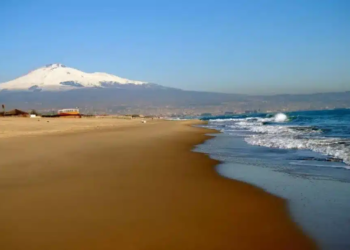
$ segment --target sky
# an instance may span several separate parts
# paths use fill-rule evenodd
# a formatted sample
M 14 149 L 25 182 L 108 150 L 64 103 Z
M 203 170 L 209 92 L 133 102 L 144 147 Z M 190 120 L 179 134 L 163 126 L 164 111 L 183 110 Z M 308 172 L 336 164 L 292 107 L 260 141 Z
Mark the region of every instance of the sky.
M 60 63 L 87 72 L 104 72 L 135 80 L 140 80 L 188 90 L 193 90 L 251 94 L 308 93 L 350 90 L 350 0 L 175 0 L 116 0 L 112 1 L 100 0 L 58 0 L 1 0 L 0 5 L 0 82 L 5 82 L 25 74 L 32 70 L 50 63 Z

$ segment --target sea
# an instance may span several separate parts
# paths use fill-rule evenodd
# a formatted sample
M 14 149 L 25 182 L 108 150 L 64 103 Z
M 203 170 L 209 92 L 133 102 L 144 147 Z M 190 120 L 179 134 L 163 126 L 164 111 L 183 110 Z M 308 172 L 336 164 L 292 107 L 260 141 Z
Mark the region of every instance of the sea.
M 209 122 L 204 127 L 221 131 L 204 143 L 196 147 L 194 151 L 208 154 L 212 158 L 223 162 L 216 167 L 217 172 L 224 177 L 244 181 L 261 188 L 286 200 L 290 214 L 295 222 L 318 243 L 321 249 L 338 250 L 350 249 L 350 109 L 341 109 L 337 110 L 306 111 L 270 114 L 254 114 L 208 117 L 200 118 Z

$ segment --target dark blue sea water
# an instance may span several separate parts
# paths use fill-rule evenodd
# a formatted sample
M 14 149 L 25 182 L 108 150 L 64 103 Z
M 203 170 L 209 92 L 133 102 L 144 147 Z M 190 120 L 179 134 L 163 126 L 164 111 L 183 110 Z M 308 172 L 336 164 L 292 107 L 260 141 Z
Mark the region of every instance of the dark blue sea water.
M 216 129 L 222 132 L 195 149 L 195 151 L 207 153 L 213 158 L 224 162 L 217 167 L 217 172 L 225 177 L 244 181 L 262 188 L 287 200 L 292 217 L 306 232 L 318 242 L 322 249 L 350 249 L 350 109 L 341 110 L 309 111 L 273 114 L 263 114 L 228 116 L 204 118 L 208 123 L 205 127 Z
M 342 163 L 340 164 L 325 164 L 330 167 L 336 167 L 350 169 L 350 109 L 340 109 L 342 110 L 309 111 L 286 113 L 281 113 L 273 115 L 269 114 L 261 114 L 249 116 L 235 116 L 202 118 L 209 121 L 208 127 L 217 129 L 229 135 L 238 136 L 242 136 L 248 144 L 261 146 L 271 148 L 298 150 L 315 152 L 320 154 L 307 154 L 301 153 L 300 157 L 294 158 L 294 160 L 315 161 L 323 162 L 328 161 Z

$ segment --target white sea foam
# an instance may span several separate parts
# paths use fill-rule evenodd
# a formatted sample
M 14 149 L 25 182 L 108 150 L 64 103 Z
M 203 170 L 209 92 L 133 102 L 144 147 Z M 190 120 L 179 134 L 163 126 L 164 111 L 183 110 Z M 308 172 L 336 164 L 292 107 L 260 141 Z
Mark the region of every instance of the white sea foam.
M 220 126 L 221 131 L 239 135 L 239 131 L 246 131 L 251 132 L 251 135 L 246 135 L 245 141 L 251 145 L 266 146 L 264 147 L 287 149 L 306 149 L 336 158 L 341 159 L 347 164 L 350 165 L 350 141 L 339 138 L 326 138 L 317 135 L 322 133 L 322 131 L 311 127 L 291 126 L 286 123 L 289 119 L 287 115 L 280 113 L 270 118 L 253 117 L 245 118 L 227 119 L 209 120 L 209 126 Z M 280 123 L 280 125 L 269 125 L 269 123 Z M 344 167 L 349 169 L 350 167 Z
M 288 116 L 283 113 L 280 113 L 276 114 L 274 118 L 275 122 L 286 122 L 288 120 Z
M 343 160 L 346 164 L 350 165 L 350 148 L 345 145 L 340 143 L 340 139 L 336 138 L 327 138 L 311 139 L 297 138 L 290 136 L 285 136 L 279 137 L 269 134 L 265 135 L 253 135 L 244 139 L 251 145 L 256 145 L 274 148 L 289 149 L 307 149 L 327 155 Z

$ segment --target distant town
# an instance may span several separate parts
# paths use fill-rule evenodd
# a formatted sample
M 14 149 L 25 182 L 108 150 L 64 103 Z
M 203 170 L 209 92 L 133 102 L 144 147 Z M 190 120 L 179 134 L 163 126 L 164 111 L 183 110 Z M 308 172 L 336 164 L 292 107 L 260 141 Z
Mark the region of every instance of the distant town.
M 248 114 L 267 113 L 288 112 L 302 110 L 328 110 L 346 108 L 350 109 L 350 107 L 327 107 L 321 108 L 310 107 L 309 109 L 290 109 L 286 108 L 266 110 L 259 109 L 247 110 L 240 110 L 226 111 L 225 107 L 219 107 L 187 108 L 188 109 L 167 107 L 161 108 L 144 107 L 136 108 L 131 107 L 129 108 L 123 107 L 119 110 L 117 106 L 113 109 L 74 108 L 66 109 L 50 109 L 34 110 L 36 109 L 27 110 L 13 109 L 6 111 L 4 107 L 0 113 L 0 116 L 11 116 L 24 117 L 37 116 L 54 118 L 55 117 L 79 117 L 114 116 L 123 118 L 134 118 L 138 117 L 153 118 L 170 117 L 168 118 L 177 117 L 181 118 L 188 117 L 202 117 L 217 116 L 221 115 L 226 116 L 233 115 Z

